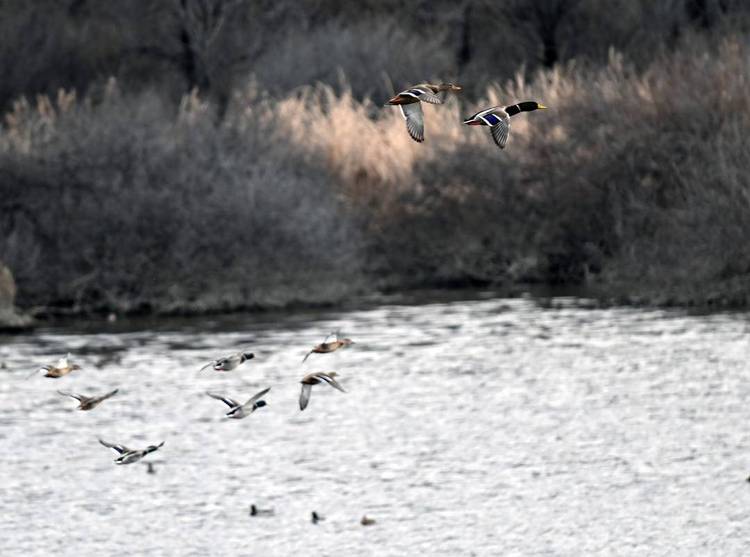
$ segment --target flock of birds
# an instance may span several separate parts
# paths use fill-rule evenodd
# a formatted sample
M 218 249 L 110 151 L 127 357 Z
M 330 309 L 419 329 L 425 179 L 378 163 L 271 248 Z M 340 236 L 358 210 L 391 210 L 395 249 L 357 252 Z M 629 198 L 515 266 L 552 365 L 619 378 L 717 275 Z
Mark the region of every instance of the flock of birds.
M 385 105 L 398 105 L 406 122 L 407 130 L 412 139 L 418 142 L 424 142 L 424 116 L 421 106 L 422 102 L 439 105 L 444 103 L 444 99 L 440 97 L 440 92 L 457 93 L 463 90 L 461 86 L 451 83 L 434 84 L 422 83 L 410 87 L 402 91 L 390 99 Z M 510 127 L 510 118 L 520 113 L 548 108 L 535 101 L 525 101 L 516 104 L 505 106 L 495 106 L 480 111 L 465 119 L 464 124 L 475 126 L 489 126 L 492 139 L 500 149 L 504 149 L 509 137 Z
M 433 84 L 421 83 L 407 88 L 391 98 L 386 105 L 398 105 L 406 123 L 407 130 L 411 138 L 418 142 L 424 142 L 424 116 L 421 106 L 422 102 L 439 105 L 445 102 L 440 93 L 457 93 L 463 89 L 454 83 Z M 511 105 L 491 107 L 480 111 L 464 120 L 463 124 L 488 126 L 493 140 L 502 150 L 508 141 L 511 117 L 520 113 L 548 108 L 536 101 L 526 101 Z M 232 419 L 244 419 L 267 404 L 263 397 L 271 390 L 269 386 L 255 394 L 243 403 L 223 394 L 207 392 L 208 396 L 222 402 L 229 408 L 225 415 Z M 309 404 L 313 385 L 327 385 L 342 392 L 346 391 L 337 380 L 337 372 L 312 372 L 301 378 L 301 391 L 299 399 L 300 410 L 304 411 Z M 123 445 L 98 439 L 102 445 L 119 453 L 114 462 L 118 465 L 133 464 L 161 448 L 164 442 L 141 449 L 133 449 Z M 199 373 L 209 368 L 221 373 L 232 371 L 254 357 L 253 352 L 239 352 L 210 362 L 200 369 Z M 118 393 L 118 388 L 101 395 L 88 396 L 66 391 L 57 391 L 62 395 L 78 400 L 78 410 L 89 411 Z M 303 363 L 313 354 L 327 354 L 355 343 L 349 338 L 340 338 L 334 332 L 304 356 Z M 69 353 L 54 364 L 46 365 L 33 373 L 44 372 L 45 377 L 59 378 L 82 368 L 72 362 Z M 260 516 L 273 514 L 273 509 L 260 509 L 253 504 L 250 508 L 250 516 Z M 311 514 L 311 520 L 315 525 L 324 518 L 314 510 Z M 375 520 L 364 515 L 360 522 L 364 526 L 373 525 Z M 148 462 L 148 473 L 156 473 L 152 463 Z
M 221 401 L 229 407 L 226 417 L 234 419 L 242 419 L 268 404 L 262 399 L 270 390 L 270 386 L 253 395 L 244 404 L 222 394 L 207 392 L 207 396 Z M 336 379 L 337 372 L 314 372 L 306 375 L 301 379 L 301 391 L 299 401 L 300 410 L 304 411 L 309 404 L 313 385 L 327 385 L 342 392 L 347 392 Z M 112 443 L 99 438 L 102 445 L 119 453 L 114 462 L 118 465 L 125 465 L 138 462 L 149 454 L 158 450 L 164 445 L 164 441 L 156 445 L 150 445 L 143 449 L 132 449 L 122 444 Z M 210 368 L 218 372 L 230 372 L 256 356 L 251 352 L 239 352 L 212 361 L 201 368 L 198 373 Z M 50 378 L 60 378 L 82 368 L 71 361 L 71 355 L 67 354 L 54 364 L 45 365 L 31 373 L 27 379 L 40 372 Z M 304 357 L 302 364 L 313 354 L 327 354 L 355 343 L 350 338 L 338 338 L 338 333 L 331 333 L 321 343 L 314 346 Z M 65 391 L 56 391 L 61 395 L 76 399 L 79 403 L 77 410 L 90 411 L 106 400 L 116 395 L 119 390 L 115 389 L 104 394 L 91 396 Z M 273 509 L 260 509 L 254 503 L 250 507 L 250 516 L 265 516 L 274 514 Z M 364 526 L 375 525 L 375 520 L 365 515 L 359 522 Z M 312 510 L 311 523 L 316 524 L 325 518 L 318 513 Z M 156 473 L 152 462 L 148 462 L 147 472 L 151 474 Z

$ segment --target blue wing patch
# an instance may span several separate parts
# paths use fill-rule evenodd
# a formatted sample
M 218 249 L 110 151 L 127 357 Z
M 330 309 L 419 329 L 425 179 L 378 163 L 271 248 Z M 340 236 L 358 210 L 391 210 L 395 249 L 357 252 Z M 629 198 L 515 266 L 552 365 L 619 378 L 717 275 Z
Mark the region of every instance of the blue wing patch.
M 411 89 L 406 92 L 414 96 L 420 96 L 424 94 L 425 93 L 421 90 L 417 89 Z
M 501 119 L 495 115 L 493 114 L 488 114 L 482 117 L 488 124 L 488 125 L 493 126 L 499 123 L 500 123 Z

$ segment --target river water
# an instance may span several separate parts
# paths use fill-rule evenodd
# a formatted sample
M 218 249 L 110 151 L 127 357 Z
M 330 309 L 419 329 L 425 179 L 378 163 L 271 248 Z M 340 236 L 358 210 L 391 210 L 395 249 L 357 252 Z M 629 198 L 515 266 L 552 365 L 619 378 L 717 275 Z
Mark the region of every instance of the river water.
M 108 324 L 101 322 L 40 329 L 33 334 L 0 338 L 0 450 L 0 554 L 5 555 L 81 555 L 104 554 L 173 555 L 448 556 L 479 555 L 749 555 L 750 448 L 747 314 L 688 315 L 684 312 L 634 309 L 585 309 L 568 297 L 541 304 L 530 298 L 481 298 L 433 303 L 383 305 L 367 310 Z M 225 405 L 203 394 L 209 389 L 243 400 L 268 385 L 267 405 L 244 420 L 224 419 Z M 138 448 L 165 440 L 163 449 L 145 458 L 156 463 L 156 474 L 147 474 L 144 464 L 114 465 L 115 452 L 98 444 L 97 437 Z M 347 393 L 316 385 L 308 409 L 298 411 L 299 379 L 308 371 L 336 370 Z M 252 349 L 257 358 L 227 374 L 196 371 L 210 359 L 244 348 Z M 62 378 L 24 377 L 38 365 L 54 361 L 69 350 L 84 369 Z M 306 350 L 336 328 L 357 342 L 333 354 L 312 356 L 301 365 Z M 76 401 L 56 394 L 57 389 L 97 394 L 117 386 L 121 393 L 89 412 L 75 411 Z M 249 517 L 249 504 L 276 510 L 272 517 Z M 314 526 L 309 520 L 312 509 L 327 518 Z M 358 523 L 364 513 L 378 522 L 366 528 Z

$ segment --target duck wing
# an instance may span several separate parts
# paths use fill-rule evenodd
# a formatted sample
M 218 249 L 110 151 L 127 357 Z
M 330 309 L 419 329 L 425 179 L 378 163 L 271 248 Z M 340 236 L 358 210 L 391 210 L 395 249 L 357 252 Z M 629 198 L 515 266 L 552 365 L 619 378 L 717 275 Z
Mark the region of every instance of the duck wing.
M 71 392 L 58 390 L 57 392 L 61 395 L 70 397 L 75 399 L 79 401 L 79 402 L 83 402 L 84 398 L 86 398 L 81 395 L 79 395 Z
M 99 397 L 98 396 L 96 401 L 101 402 L 113 396 L 119 392 L 119 389 L 114 389 L 114 390 Z
M 500 118 L 498 123 L 490 127 L 490 132 L 492 137 L 494 141 L 500 149 L 504 149 L 507 142 L 509 136 L 510 126 L 508 121 Z
M 418 142 L 424 142 L 424 118 L 422 109 L 420 103 L 411 103 L 413 104 L 399 105 L 402 114 L 406 122 L 407 131 L 412 139 Z
M 235 408 L 241 405 L 235 400 L 215 393 L 207 392 L 206 394 L 213 398 L 221 401 L 231 408 Z
M 347 392 L 343 388 L 334 378 L 327 374 L 321 374 L 317 377 L 332 387 L 342 392 Z
M 299 400 L 300 410 L 304 410 L 307 406 L 309 402 L 311 394 L 312 385 L 303 383 Z
M 218 363 L 218 360 L 214 360 L 210 362 L 202 367 L 198 372 L 199 373 L 206 369 L 215 365 Z
M 266 393 L 270 391 L 270 387 L 259 392 L 253 396 L 249 399 L 247 401 L 243 406 L 251 406 L 257 401 L 261 399 Z
M 123 445 L 119 444 L 112 444 L 105 441 L 99 438 L 99 443 L 108 448 L 111 448 L 118 452 L 121 455 L 125 453 L 132 452 L 132 450 Z

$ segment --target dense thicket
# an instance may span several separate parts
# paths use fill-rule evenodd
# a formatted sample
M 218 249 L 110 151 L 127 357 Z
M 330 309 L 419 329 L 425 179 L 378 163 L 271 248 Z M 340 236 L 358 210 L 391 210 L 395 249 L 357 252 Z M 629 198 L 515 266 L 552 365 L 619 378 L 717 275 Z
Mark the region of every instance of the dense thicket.
M 0 257 L 16 274 L 21 305 L 59 305 L 78 309 L 192 311 L 330 301 L 360 291 L 430 285 L 500 284 L 509 282 L 584 283 L 656 301 L 747 304 L 750 289 L 750 192 L 745 177 L 750 164 L 745 138 L 750 130 L 750 46 L 742 36 L 748 9 L 733 0 L 596 1 L 592 0 L 419 2 L 406 15 L 392 2 L 259 2 L 204 0 L 101 2 L 77 0 L 32 3 L 0 0 L 3 40 L 0 49 L 0 101 L 8 106 L 0 137 Z M 463 95 L 439 107 L 426 106 L 427 142 L 412 143 L 396 110 L 379 106 L 393 87 L 425 78 L 454 78 L 469 86 Z M 539 99 L 553 109 L 514 118 L 509 147 L 501 153 L 484 130 L 463 126 L 460 118 L 480 107 L 515 99 Z

